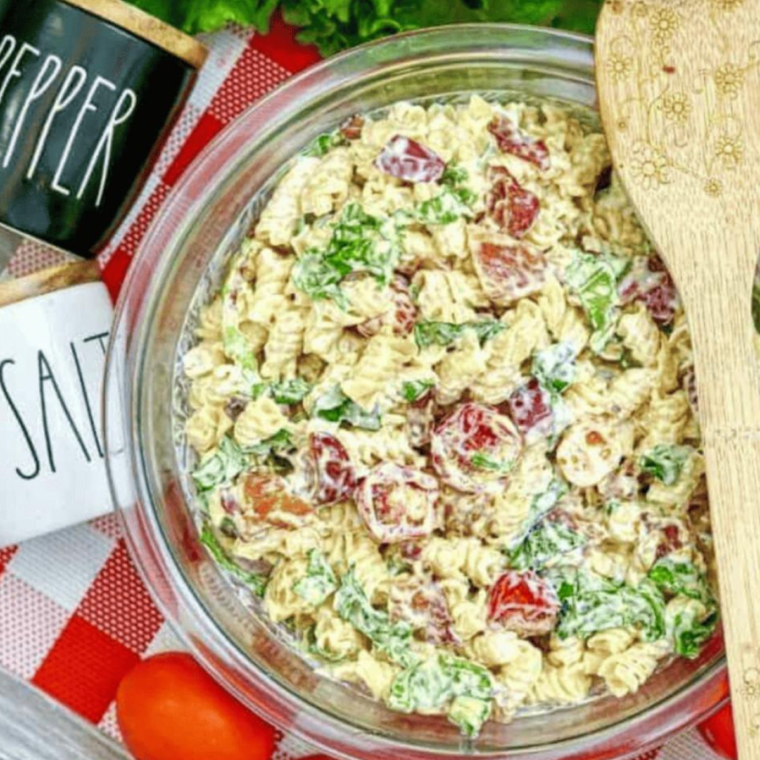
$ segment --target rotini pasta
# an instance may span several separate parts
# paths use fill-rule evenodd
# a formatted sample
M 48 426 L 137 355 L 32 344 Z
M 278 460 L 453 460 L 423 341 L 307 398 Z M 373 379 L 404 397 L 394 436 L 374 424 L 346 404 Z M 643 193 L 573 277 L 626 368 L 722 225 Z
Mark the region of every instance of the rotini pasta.
M 251 588 L 272 622 L 286 625 L 299 650 L 325 675 L 354 685 L 396 710 L 446 716 L 471 737 L 487 719 L 510 721 L 523 709 L 574 704 L 602 692 L 620 697 L 635 693 L 670 655 L 695 657 L 717 623 L 718 605 L 708 571 L 713 565 L 689 331 L 672 280 L 650 247 L 615 175 L 605 183 L 611 160 L 603 137 L 557 106 L 491 102 L 474 95 L 467 103 L 395 104 L 382 113 L 355 117 L 286 166 L 249 237 L 232 258 L 222 288 L 200 307 L 193 346 L 183 356 L 186 441 L 198 454 L 191 475 L 205 521 L 201 537 L 221 566 Z

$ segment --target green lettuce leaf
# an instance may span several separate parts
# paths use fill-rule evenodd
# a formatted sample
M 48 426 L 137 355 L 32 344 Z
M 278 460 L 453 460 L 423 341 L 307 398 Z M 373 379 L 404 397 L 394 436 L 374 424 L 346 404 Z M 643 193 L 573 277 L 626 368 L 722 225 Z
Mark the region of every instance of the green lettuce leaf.
M 250 26 L 261 32 L 267 32 L 273 11 L 280 5 L 286 22 L 301 28 L 298 40 L 317 45 L 323 55 L 329 55 L 352 46 L 398 32 L 455 23 L 504 22 L 551 26 L 592 33 L 602 0 L 437 0 L 130 0 L 138 7 L 191 34 L 219 29 L 230 23 Z

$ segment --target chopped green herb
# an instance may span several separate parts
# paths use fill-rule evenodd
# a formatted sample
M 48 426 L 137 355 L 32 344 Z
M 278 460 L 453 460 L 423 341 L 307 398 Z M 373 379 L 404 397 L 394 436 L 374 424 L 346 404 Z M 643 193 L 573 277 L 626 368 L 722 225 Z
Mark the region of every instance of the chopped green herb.
M 561 638 L 576 636 L 584 640 L 598 632 L 614 628 L 636 626 L 640 630 L 643 641 L 655 641 L 665 636 L 665 601 L 657 586 L 650 580 L 646 579 L 634 587 L 581 571 L 559 568 L 548 572 L 547 576 L 555 586 L 562 605 L 557 631 Z
M 411 403 L 415 402 L 427 394 L 428 391 L 434 386 L 434 382 L 430 380 L 419 380 L 417 381 L 407 381 L 403 383 L 402 390 L 402 395 L 405 401 Z
M 423 348 L 433 345 L 446 346 L 457 340 L 467 331 L 474 331 L 481 344 L 493 338 L 507 328 L 505 323 L 495 320 L 483 320 L 458 324 L 432 321 L 420 321 L 415 326 L 415 339 L 419 347 Z
M 404 620 L 392 624 L 388 614 L 373 607 L 355 575 L 355 571 L 352 567 L 342 578 L 341 585 L 335 597 L 335 609 L 344 620 L 370 639 L 378 650 L 385 653 L 389 658 L 405 667 L 412 665 L 416 658 L 410 647 L 412 639 L 412 629 Z
M 658 445 L 647 454 L 641 457 L 639 464 L 642 471 L 653 476 L 667 486 L 673 486 L 680 477 L 681 473 L 693 450 L 688 446 Z
M 517 548 L 508 553 L 510 566 L 519 570 L 540 570 L 549 563 L 575 551 L 587 543 L 586 537 L 582 534 L 576 532 L 558 522 L 544 521 L 535 527 Z
M 248 572 L 239 566 L 228 556 L 210 525 L 206 523 L 202 530 L 200 538 L 202 544 L 206 546 L 216 562 L 223 568 L 243 581 L 250 586 L 256 595 L 260 597 L 264 596 L 267 583 L 267 578 L 261 575 Z
M 293 587 L 294 592 L 308 603 L 314 606 L 322 604 L 337 588 L 337 580 L 331 566 L 322 553 L 316 549 L 312 549 L 308 555 L 308 563 L 305 577 L 297 581 Z
M 339 386 L 335 386 L 332 390 L 315 401 L 313 412 L 314 415 L 332 422 L 372 431 L 378 431 L 382 425 L 379 411 L 367 411 L 351 400 L 340 390 Z
M 237 443 L 229 436 L 225 436 L 216 450 L 206 455 L 192 474 L 196 487 L 201 493 L 209 491 L 225 483 L 229 483 L 249 466 L 250 460 Z

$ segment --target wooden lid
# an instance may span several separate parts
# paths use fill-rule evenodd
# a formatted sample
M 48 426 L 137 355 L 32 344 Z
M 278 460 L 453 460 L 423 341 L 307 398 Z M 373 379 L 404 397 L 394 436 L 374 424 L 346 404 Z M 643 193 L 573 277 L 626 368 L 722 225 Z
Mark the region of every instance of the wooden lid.
M 120 0 L 63 0 L 63 2 L 86 11 L 122 28 L 183 60 L 198 70 L 206 60 L 208 53 L 207 48 L 191 36 L 185 34 L 168 24 Z
M 100 280 L 100 270 L 96 260 L 69 263 L 44 269 L 24 277 L 4 281 L 0 281 L 0 307 L 5 306 L 61 289 Z

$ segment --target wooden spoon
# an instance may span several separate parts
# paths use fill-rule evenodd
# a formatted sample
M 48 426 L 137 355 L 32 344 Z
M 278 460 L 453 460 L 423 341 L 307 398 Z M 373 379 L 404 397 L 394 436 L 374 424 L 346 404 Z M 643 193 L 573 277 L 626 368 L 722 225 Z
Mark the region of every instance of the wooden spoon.
M 760 376 L 751 317 L 751 294 L 758 253 L 760 190 L 760 2 L 756 0 L 608 0 L 598 22 L 596 60 L 600 108 L 614 164 L 638 213 L 674 277 L 688 317 L 693 346 L 705 454 L 737 739 L 742 759 L 760 758 Z

